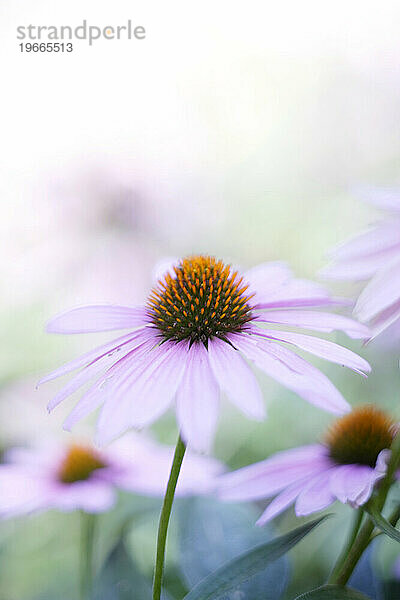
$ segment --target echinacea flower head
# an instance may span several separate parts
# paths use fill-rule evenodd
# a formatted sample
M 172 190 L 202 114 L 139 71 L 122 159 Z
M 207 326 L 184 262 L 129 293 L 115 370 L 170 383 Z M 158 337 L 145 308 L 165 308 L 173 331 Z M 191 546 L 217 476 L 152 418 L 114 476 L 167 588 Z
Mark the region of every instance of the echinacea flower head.
M 366 285 L 359 296 L 354 309 L 355 316 L 362 322 L 368 323 L 374 336 L 382 332 L 390 326 L 400 322 L 400 189 L 365 189 L 362 193 L 364 199 L 377 207 L 387 211 L 387 215 L 368 230 L 345 242 L 334 249 L 331 253 L 332 263 L 323 269 L 321 273 L 326 278 L 342 280 L 367 281 Z
M 214 437 L 219 411 L 219 397 L 221 389 L 247 417 L 260 420 L 266 415 L 260 387 L 245 358 L 276 380 L 308 401 L 326 410 L 340 414 L 349 410 L 349 405 L 327 377 L 293 350 L 299 349 L 347 367 L 363 374 L 371 369 L 366 361 L 353 352 L 330 341 L 311 335 L 288 330 L 300 328 L 329 333 L 336 329 L 343 331 L 353 338 L 365 338 L 370 334 L 366 327 L 347 317 L 315 308 L 330 308 L 338 303 L 321 287 L 311 282 L 294 278 L 287 266 L 281 263 L 262 264 L 242 274 L 211 256 L 196 256 L 173 263 L 164 273 L 151 293 L 146 306 L 132 307 L 109 305 L 79 307 L 56 317 L 48 324 L 48 332 L 69 334 L 122 329 L 128 329 L 129 333 L 106 344 L 61 367 L 41 381 L 47 381 L 81 368 L 77 375 L 63 388 L 49 404 L 50 410 L 83 385 L 93 381 L 65 422 L 65 428 L 70 429 L 78 420 L 102 405 L 97 428 L 97 439 L 100 444 L 106 443 L 132 427 L 140 428 L 151 424 L 175 402 L 178 423 L 184 441 L 198 451 L 208 450 Z
M 108 446 L 106 450 L 99 450 L 86 443 L 73 443 L 67 446 L 57 443 L 52 443 L 32 448 L 16 448 L 8 452 L 7 461 L 0 466 L 0 484 L 2 492 L 0 499 L 0 517 L 10 517 L 54 509 L 61 511 L 73 511 L 78 509 L 91 513 L 103 512 L 110 509 L 115 503 L 117 490 L 124 490 L 132 493 L 149 496 L 164 496 L 175 448 L 161 445 L 146 436 L 131 433 Z M 222 464 L 213 459 L 192 454 L 188 452 L 185 458 L 177 488 L 177 495 L 205 494 L 214 488 L 216 478 L 223 470 Z
M 367 405 L 357 408 L 337 420 L 328 431 L 324 439 L 323 443 L 301 447 L 281 452 L 263 461 L 221 476 L 218 486 L 218 494 L 223 499 L 231 501 L 245 501 L 258 500 L 275 496 L 257 523 L 263 525 L 294 503 L 296 516 L 303 516 L 324 509 L 337 500 L 357 508 L 366 503 L 372 495 L 376 483 L 385 476 L 392 441 L 396 433 L 396 425 L 388 415 L 374 406 Z

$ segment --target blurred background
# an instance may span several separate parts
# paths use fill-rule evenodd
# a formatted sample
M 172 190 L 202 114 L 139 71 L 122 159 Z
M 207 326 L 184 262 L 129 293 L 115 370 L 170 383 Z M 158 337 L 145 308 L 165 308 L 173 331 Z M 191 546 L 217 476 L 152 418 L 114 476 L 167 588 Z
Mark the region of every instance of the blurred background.
M 60 427 L 75 398 L 48 416 L 45 406 L 58 384 L 35 391 L 35 382 L 46 372 L 103 338 L 94 336 L 64 338 L 44 334 L 44 322 L 56 312 L 80 304 L 110 302 L 135 305 L 145 300 L 152 282 L 152 267 L 161 258 L 204 251 L 245 267 L 268 260 L 287 260 L 298 276 L 316 278 L 330 247 L 374 221 L 379 215 L 352 192 L 359 185 L 396 185 L 400 183 L 400 6 L 396 1 L 370 2 L 265 1 L 231 2 L 127 1 L 37 2 L 3 0 L 0 9 L 2 65 L 0 179 L 1 292 L 0 299 L 0 446 L 4 449 L 16 444 L 30 444 L 50 435 L 70 439 Z M 54 513 L 0 524 L 0 599 L 72 598 L 78 528 L 75 515 L 62 516 Z M 265 458 L 272 452 L 319 439 L 332 418 L 260 375 L 269 409 L 269 421 L 256 425 L 225 406 L 214 452 L 232 468 Z M 335 366 L 321 366 L 352 404 L 373 401 L 400 417 L 398 351 L 388 337 L 364 348 L 351 344 L 375 366 L 368 382 Z M 72 54 L 21 53 L 16 38 L 17 25 L 79 25 L 84 20 L 96 25 L 124 25 L 128 19 L 147 28 L 146 40 L 75 42 Z M 341 542 L 351 509 L 337 507 L 337 517 L 290 554 L 292 581 L 286 595 L 322 583 Z M 139 518 L 129 537 L 132 556 L 138 556 L 141 571 L 151 574 L 157 510 Z M 389 576 L 397 549 L 386 541 L 373 560 L 380 575 Z M 170 414 L 153 429 L 159 440 L 172 443 L 177 435 L 174 421 Z M 104 532 L 125 512 L 123 505 L 104 517 Z M 275 523 L 282 532 L 296 524 L 290 511 Z M 77 427 L 78 436 L 92 436 L 93 418 Z M 359 287 L 334 285 L 334 291 L 354 297 Z M 177 559 L 172 534 L 171 574 Z M 44 596 L 54 588 L 60 595 Z

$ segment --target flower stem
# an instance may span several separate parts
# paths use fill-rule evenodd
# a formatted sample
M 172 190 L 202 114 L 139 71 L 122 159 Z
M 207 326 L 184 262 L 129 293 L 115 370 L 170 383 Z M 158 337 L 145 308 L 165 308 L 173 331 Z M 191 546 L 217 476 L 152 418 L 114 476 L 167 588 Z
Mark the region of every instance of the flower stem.
M 374 525 L 368 514 L 367 519 L 354 541 L 352 545 L 348 550 L 347 557 L 342 564 L 336 566 L 328 582 L 340 585 L 346 585 L 363 553 L 366 549 L 373 538 Z M 400 464 L 400 433 L 397 434 L 393 441 L 391 448 L 391 454 L 386 474 L 383 480 L 376 496 L 370 501 L 380 513 L 385 505 L 387 496 L 394 479 L 394 476 Z
M 364 514 L 363 509 L 359 508 L 358 510 L 354 512 L 354 517 L 353 521 L 348 538 L 330 576 L 329 581 L 330 582 L 336 581 L 336 578 L 341 571 L 343 566 L 352 547 L 359 531 Z
M 80 600 L 89 600 L 92 592 L 93 572 L 93 553 L 95 533 L 96 518 L 95 514 L 91 514 L 81 511 L 81 530 L 80 581 Z
M 162 588 L 162 580 L 164 568 L 166 540 L 171 511 L 179 475 L 186 449 L 186 446 L 179 435 L 176 447 L 167 487 L 161 512 L 158 530 L 156 558 L 155 570 L 153 584 L 153 600 L 160 600 Z

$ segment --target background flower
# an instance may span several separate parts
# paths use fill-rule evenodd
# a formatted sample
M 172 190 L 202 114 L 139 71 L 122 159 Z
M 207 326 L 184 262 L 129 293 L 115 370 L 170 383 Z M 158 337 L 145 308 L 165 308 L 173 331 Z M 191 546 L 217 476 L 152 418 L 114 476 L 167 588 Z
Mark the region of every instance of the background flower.
M 90 513 L 102 512 L 110 509 L 116 501 L 116 490 L 121 489 L 137 494 L 156 496 L 162 496 L 165 490 L 172 462 L 174 448 L 161 445 L 152 440 L 141 435 L 130 434 L 101 452 L 86 443 L 54 444 L 44 444 L 31 449 L 15 448 L 7 452 L 5 464 L 0 465 L 0 484 L 2 491 L 0 502 L 0 516 L 7 517 L 54 509 L 65 511 L 83 510 Z M 183 495 L 204 493 L 213 489 L 216 475 L 222 471 L 222 465 L 214 459 L 194 456 L 189 453 L 186 457 L 182 469 L 182 475 L 177 488 L 177 495 Z
M 388 215 L 367 231 L 342 244 L 330 253 L 334 263 L 322 270 L 322 275 L 328 278 L 358 280 L 370 280 L 361 293 L 354 308 L 354 314 L 360 321 L 369 323 L 375 336 L 390 326 L 396 324 L 400 317 L 400 189 L 383 188 L 379 189 L 368 188 L 361 191 L 361 196 L 368 202 L 382 209 L 388 211 Z
M 268 506 L 258 521 L 259 526 L 264 524 L 295 503 L 296 516 L 304 516 L 324 509 L 337 500 L 357 508 L 366 503 L 371 496 L 375 485 L 385 474 L 394 432 L 393 423 L 387 415 L 378 409 L 372 406 L 359 408 L 335 422 L 327 436 L 325 444 L 310 445 L 281 452 L 261 462 L 222 476 L 220 480 L 219 491 L 220 497 L 227 500 L 242 501 L 249 501 L 276 496 Z

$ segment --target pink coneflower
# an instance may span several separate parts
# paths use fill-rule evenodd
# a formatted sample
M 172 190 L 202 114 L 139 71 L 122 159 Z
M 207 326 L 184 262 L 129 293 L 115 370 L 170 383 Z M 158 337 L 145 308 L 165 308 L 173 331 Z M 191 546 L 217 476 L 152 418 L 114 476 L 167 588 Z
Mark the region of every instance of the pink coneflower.
M 128 329 L 129 333 L 102 346 L 63 366 L 44 378 L 43 382 L 84 367 L 49 404 L 49 411 L 87 382 L 95 380 L 67 418 L 65 428 L 70 429 L 78 420 L 102 405 L 97 432 L 99 444 L 106 443 L 129 428 L 149 425 L 168 409 L 175 398 L 177 418 L 183 440 L 196 450 L 208 450 L 213 439 L 219 411 L 219 394 L 221 389 L 249 418 L 264 419 L 265 411 L 261 390 L 245 358 L 253 362 L 270 376 L 308 401 L 326 410 L 340 414 L 349 410 L 349 405 L 325 375 L 289 348 L 299 349 L 363 373 L 370 370 L 368 363 L 353 352 L 330 341 L 302 333 L 272 328 L 277 325 L 287 328 L 304 328 L 320 332 L 330 332 L 336 329 L 345 331 L 352 338 L 362 338 L 369 335 L 366 327 L 346 317 L 310 308 L 329 307 L 336 303 L 323 288 L 313 283 L 293 278 L 289 269 L 282 263 L 263 264 L 241 275 L 222 262 L 207 256 L 195 256 L 181 260 L 163 276 L 151 294 L 146 306 L 132 307 L 110 305 L 80 307 L 55 317 L 47 326 L 49 332 L 66 334 Z
M 116 500 L 116 490 L 120 489 L 141 495 L 162 496 L 165 491 L 172 462 L 174 449 L 157 443 L 151 439 L 138 434 L 128 434 L 104 450 L 100 451 L 85 443 L 74 443 L 67 446 L 57 443 L 31 448 L 16 448 L 9 452 L 7 463 L 0 465 L 0 516 L 9 517 L 45 510 L 74 511 L 79 509 L 89 513 L 103 512 L 111 508 Z M 215 482 L 215 477 L 222 472 L 222 465 L 216 460 L 187 453 L 177 489 L 177 495 L 208 493 Z
M 369 280 L 359 297 L 355 306 L 354 313 L 361 322 L 369 323 L 373 334 L 377 335 L 393 324 L 400 321 L 400 190 L 364 190 L 364 198 L 369 202 L 388 211 L 388 215 L 374 226 L 365 232 L 342 244 L 331 252 L 333 263 L 322 270 L 321 274 L 326 278 L 349 280 Z
M 221 476 L 217 492 L 222 499 L 233 501 L 252 501 L 275 496 L 257 523 L 263 525 L 294 503 L 296 515 L 303 516 L 324 509 L 337 500 L 357 507 L 366 503 L 371 496 L 376 482 L 384 477 L 391 446 L 395 433 L 394 422 L 382 411 L 372 406 L 365 406 L 356 409 L 336 421 L 326 435 L 324 443 L 301 447 L 278 453 L 266 460 Z

